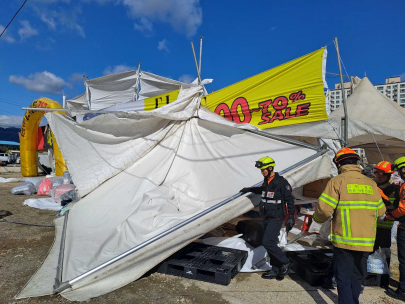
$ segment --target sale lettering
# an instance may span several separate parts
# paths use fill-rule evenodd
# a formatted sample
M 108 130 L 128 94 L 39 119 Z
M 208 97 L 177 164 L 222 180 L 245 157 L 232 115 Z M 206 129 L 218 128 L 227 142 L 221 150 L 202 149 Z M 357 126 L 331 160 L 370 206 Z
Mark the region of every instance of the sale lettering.
M 298 92 L 290 94 L 288 98 L 285 96 L 281 96 L 258 103 L 258 108 L 249 109 L 251 108 L 247 100 L 243 97 L 236 98 L 230 107 L 225 103 L 221 103 L 216 107 L 215 112 L 220 115 L 239 124 L 246 124 L 251 122 L 253 112 L 261 112 L 261 120 L 258 124 L 260 125 L 273 123 L 276 120 L 281 121 L 295 117 L 308 116 L 311 103 L 298 104 L 293 111 L 292 106 L 296 101 L 301 101 L 305 100 L 306 96 L 302 91 L 298 91 Z

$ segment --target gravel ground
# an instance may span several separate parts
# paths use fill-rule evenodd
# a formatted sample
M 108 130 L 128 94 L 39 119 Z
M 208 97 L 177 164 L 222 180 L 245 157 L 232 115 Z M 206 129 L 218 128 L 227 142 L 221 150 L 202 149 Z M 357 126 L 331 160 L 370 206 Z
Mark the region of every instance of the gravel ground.
M 337 291 L 313 287 L 306 283 L 296 275 L 292 274 L 280 282 L 273 280 L 262 280 L 259 273 L 239 273 L 229 286 L 225 286 L 196 281 L 156 273 L 152 273 L 120 289 L 103 296 L 87 301 L 91 303 L 202 303 L 218 304 L 231 303 L 237 304 L 248 303 L 337 303 Z M 58 295 L 20 300 L 13 299 L 39 267 L 46 256 L 53 242 L 54 232 L 53 228 L 26 226 L 0 222 L 0 303 L 68 303 L 71 302 Z M 0 210 L 8 210 L 14 214 L 5 219 L 9 220 L 30 223 L 50 225 L 57 212 L 40 210 L 22 206 L 23 200 L 37 196 L 12 196 L 10 190 L 20 183 L 9 183 L 0 185 Z M 366 287 L 360 299 L 362 303 L 402 303 L 387 296 L 384 290 L 378 287 Z M 391 267 L 392 275 L 391 285 L 395 287 L 399 277 L 396 245 L 392 246 L 392 263 Z M 17 173 L 1 173 L 1 177 L 22 177 Z

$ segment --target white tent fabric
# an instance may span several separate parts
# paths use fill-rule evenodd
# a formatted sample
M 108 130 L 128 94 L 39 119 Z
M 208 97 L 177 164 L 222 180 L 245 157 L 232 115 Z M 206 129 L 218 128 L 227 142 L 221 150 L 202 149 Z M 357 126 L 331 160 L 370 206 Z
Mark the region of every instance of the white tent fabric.
M 76 110 L 95 110 L 122 111 L 143 111 L 145 107 L 144 99 L 177 90 L 190 88 L 199 86 L 194 82 L 190 84 L 185 83 L 160 76 L 147 72 L 141 72 L 138 76 L 138 71 L 129 71 L 126 72 L 109 75 L 85 81 L 86 92 L 81 95 L 66 101 L 67 108 L 72 111 L 73 115 L 77 114 Z M 201 85 L 211 83 L 213 79 L 205 79 Z M 205 88 L 203 88 L 204 95 L 206 93 Z M 141 89 L 139 92 L 139 86 Z
M 372 84 L 367 77 L 364 77 L 351 96 L 347 100 L 347 110 L 349 118 L 349 130 L 350 146 L 357 146 L 375 142 L 371 134 L 385 136 L 388 138 L 396 138 L 405 141 L 405 110 L 397 104 L 379 92 Z M 344 117 L 344 110 L 342 106 L 330 114 L 330 119 L 340 119 Z
M 74 182 L 81 197 L 93 190 L 105 181 L 119 173 L 140 159 L 158 144 L 163 139 L 176 131 L 179 126 L 178 120 L 186 120 L 193 116 L 197 109 L 199 104 L 198 98 L 202 92 L 201 86 L 180 91 L 178 100 L 164 107 L 148 112 L 122 114 L 119 118 L 115 116 L 102 115 L 77 125 L 65 116 L 46 114 L 49 123 L 55 135 Z
M 73 112 L 75 112 L 75 110 L 89 110 L 88 101 L 85 93 L 82 94 L 72 99 L 68 100 L 66 100 L 66 107 Z M 72 114 L 75 115 L 75 113 Z
M 59 114 L 52 113 L 46 114 L 70 170 L 72 178 L 84 198 L 72 206 L 69 213 L 66 234 L 62 280 L 68 281 L 103 263 L 235 194 L 243 187 L 255 184 L 261 180 L 260 173 L 253 165 L 256 160 L 264 155 L 270 154 L 275 159 L 278 172 L 318 153 L 317 151 L 264 137 L 240 128 L 218 122 L 216 113 L 204 111 L 204 119 L 198 118 L 199 96 L 203 90 L 199 87 L 181 91 L 180 99 L 165 107 L 148 112 L 121 115 L 120 118 L 103 115 L 82 124 L 77 124 Z M 123 286 L 138 278 L 155 265 L 203 234 L 253 208 L 255 201 L 244 195 L 164 237 L 133 254 L 72 285 L 70 289 L 61 294 L 71 300 L 84 300 L 104 294 Z M 330 151 L 290 171 L 285 175 L 294 188 L 315 180 L 332 176 L 334 167 L 330 159 L 334 153 Z M 18 297 L 23 298 L 27 294 L 34 294 L 32 288 L 37 281 L 34 277 Z M 53 291 L 49 285 L 37 291 L 37 295 L 46 294 Z
M 194 86 L 196 86 L 192 84 L 188 84 L 157 75 L 147 72 L 143 72 L 140 81 L 141 85 L 141 89 L 139 95 L 139 99 L 143 99 L 167 93 L 172 91 L 179 90 L 183 85 L 183 88 Z
M 90 105 L 90 110 L 100 110 L 112 105 L 135 101 L 138 92 L 139 82 L 138 71 L 129 71 L 121 73 L 106 76 L 86 81 L 86 95 Z

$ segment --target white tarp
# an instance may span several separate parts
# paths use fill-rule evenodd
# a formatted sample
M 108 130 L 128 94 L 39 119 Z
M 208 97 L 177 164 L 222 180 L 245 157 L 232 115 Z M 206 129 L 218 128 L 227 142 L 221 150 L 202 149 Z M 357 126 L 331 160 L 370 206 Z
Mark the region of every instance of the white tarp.
M 265 155 L 271 155 L 277 163 L 277 172 L 285 169 L 317 153 L 317 151 L 261 136 L 240 128 L 220 123 L 215 113 L 204 111 L 204 119 L 198 118 L 199 96 L 202 91 L 202 87 L 188 89 L 181 93 L 180 99 L 167 106 L 149 112 L 121 115 L 120 118 L 104 115 L 79 125 L 59 114 L 51 113 L 47 116 L 68 166 L 73 180 L 81 195 L 88 194 L 70 208 L 66 236 L 62 280 L 68 281 L 105 262 L 235 194 L 243 187 L 255 184 L 261 180 L 261 173 L 254 166 L 255 161 Z M 121 287 L 137 279 L 154 266 L 187 244 L 203 234 L 253 208 L 255 200 L 244 195 L 147 246 L 135 253 L 72 285 L 71 289 L 62 292 L 63 296 L 71 300 L 84 300 L 104 294 Z M 330 158 L 334 153 L 330 151 L 315 159 L 292 170 L 285 175 L 293 187 L 298 187 L 315 180 L 332 176 L 334 168 Z M 32 285 L 28 284 L 19 297 L 32 292 Z
M 24 206 L 28 206 L 33 208 L 45 210 L 59 211 L 62 207 L 60 203 L 56 203 L 53 198 L 33 198 L 29 199 L 26 199 L 23 204 Z
M 143 99 L 178 90 L 183 86 L 184 89 L 195 85 L 185 83 L 167 78 L 147 72 L 143 72 L 140 81 L 141 85 L 141 89 L 139 95 L 139 99 Z
M 106 76 L 86 81 L 86 95 L 90 105 L 90 110 L 100 110 L 112 105 L 135 101 L 138 92 L 139 82 L 138 71 L 129 71 L 121 73 Z
M 87 98 L 85 93 L 82 94 L 72 99 L 68 100 L 66 100 L 66 108 L 70 110 L 71 111 L 73 116 L 77 115 L 76 114 L 75 110 L 89 110 L 89 106 Z

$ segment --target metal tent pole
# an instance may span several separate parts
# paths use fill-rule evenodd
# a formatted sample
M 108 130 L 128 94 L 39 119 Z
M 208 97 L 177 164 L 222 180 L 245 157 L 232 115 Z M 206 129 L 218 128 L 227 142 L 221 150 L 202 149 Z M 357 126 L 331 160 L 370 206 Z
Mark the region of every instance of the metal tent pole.
M 201 78 L 199 69 L 196 56 L 194 46 L 192 41 L 191 40 L 191 44 L 194 57 L 196 67 L 197 71 L 198 78 L 199 82 L 200 85 L 201 83 Z
M 205 37 L 201 36 L 200 37 L 200 47 L 199 62 L 199 70 L 198 68 L 200 79 L 200 85 L 201 83 L 201 71 L 202 55 L 202 50 L 203 38 Z
M 219 203 L 207 209 L 184 221 L 178 224 L 156 236 L 130 249 L 114 258 L 109 260 L 98 266 L 68 281 L 62 283 L 61 285 L 54 289 L 54 293 L 59 293 L 71 287 L 72 285 L 101 270 L 130 255 L 152 243 L 162 238 L 179 229 L 196 220 L 225 205 L 235 199 L 243 195 L 242 193 L 238 193 Z M 323 149 L 315 154 L 291 166 L 280 172 L 280 176 L 315 159 L 320 156 L 326 153 L 328 149 Z M 261 185 L 262 181 L 252 186 L 254 187 Z
M 322 150 L 322 148 L 321 146 L 317 146 L 310 144 L 306 143 L 296 140 L 285 137 L 284 136 L 276 135 L 262 131 L 254 130 L 246 130 L 246 131 L 260 135 L 264 137 L 275 139 L 279 141 L 280 141 L 307 148 L 318 151 Z
M 139 97 L 139 90 L 140 80 L 140 76 L 141 62 L 138 63 L 137 76 L 137 83 L 135 95 L 135 101 L 137 101 Z
M 344 147 L 348 146 L 348 114 L 347 109 L 346 98 L 343 81 L 343 77 L 341 65 L 341 60 L 337 38 L 335 36 L 334 41 L 335 45 L 337 54 L 337 56 L 339 71 L 340 80 L 342 96 L 343 100 L 344 112 L 345 117 L 344 118 L 344 133 L 342 136 L 344 139 Z
M 55 289 L 59 287 L 62 283 L 63 260 L 64 258 L 65 241 L 67 225 L 69 210 L 65 213 L 64 217 L 64 221 L 61 239 L 59 256 L 58 261 L 57 271 L 55 279 L 55 285 L 52 287 Z

